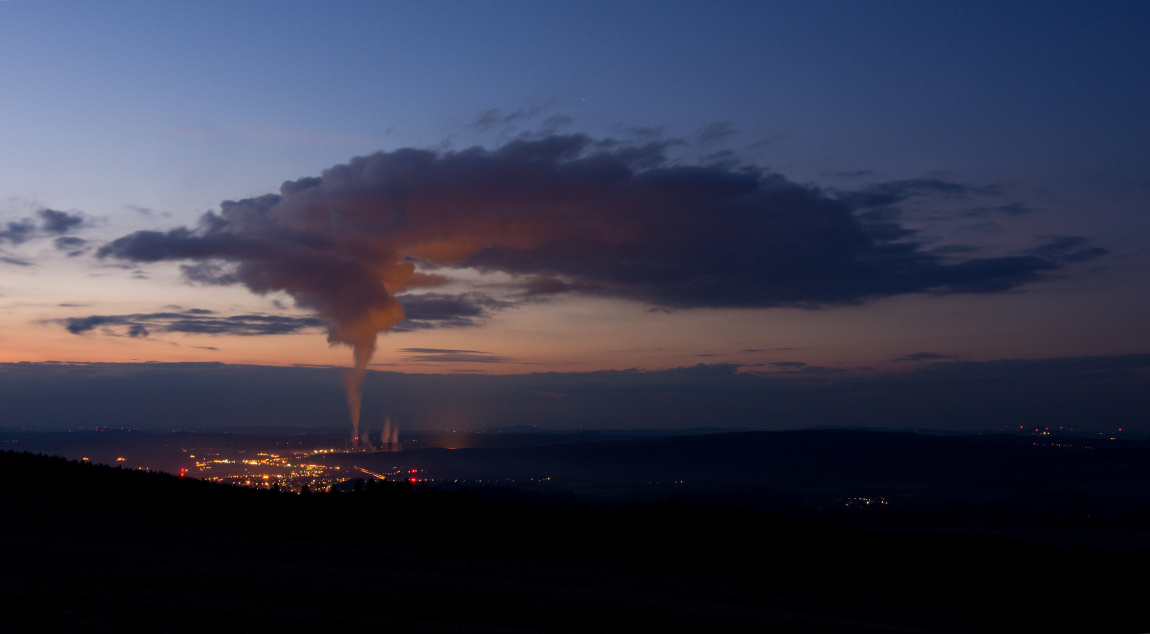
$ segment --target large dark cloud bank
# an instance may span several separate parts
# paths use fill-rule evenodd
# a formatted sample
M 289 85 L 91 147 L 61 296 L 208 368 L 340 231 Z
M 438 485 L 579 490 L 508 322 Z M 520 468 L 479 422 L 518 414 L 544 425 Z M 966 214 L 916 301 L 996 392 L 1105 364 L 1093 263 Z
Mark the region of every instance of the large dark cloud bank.
M 957 257 L 975 250 L 963 245 L 931 246 L 900 222 L 897 206 L 914 197 L 932 196 L 955 200 L 986 192 L 967 185 L 929 179 L 877 183 L 846 193 L 797 183 L 777 173 L 731 161 L 689 166 L 667 158 L 668 143 L 629 144 L 574 134 L 517 140 L 496 148 L 441 152 L 406 148 L 353 159 L 315 176 L 283 183 L 278 194 L 222 203 L 219 211 L 205 214 L 197 228 L 134 232 L 102 246 L 99 256 L 141 262 L 184 259 L 187 278 L 200 283 L 242 284 L 257 294 L 285 291 L 327 323 L 331 342 L 350 344 L 369 357 L 377 333 L 399 324 L 405 315 L 395 294 L 443 277 L 425 274 L 442 266 L 511 273 L 523 299 L 571 292 L 627 298 L 668 309 L 699 307 L 746 308 L 841 305 L 908 293 L 990 293 L 1013 289 L 1106 252 L 1075 237 L 1057 237 L 1034 249 L 998 257 Z M 434 300 L 409 292 L 401 302 L 417 312 Z

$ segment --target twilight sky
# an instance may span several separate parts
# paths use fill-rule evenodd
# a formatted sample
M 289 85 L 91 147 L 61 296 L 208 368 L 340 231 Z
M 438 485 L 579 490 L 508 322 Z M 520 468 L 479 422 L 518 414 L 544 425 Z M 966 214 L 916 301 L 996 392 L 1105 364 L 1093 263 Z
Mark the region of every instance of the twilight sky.
M 372 369 L 500 374 L 670 369 L 703 363 L 780 376 L 842 372 L 861 377 L 913 372 L 930 365 L 1150 353 L 1150 124 L 1150 6 L 1145 3 L 946 2 L 540 3 L 87 2 L 8 0 L 0 9 L 0 362 L 216 361 L 262 365 L 351 365 L 353 345 Z

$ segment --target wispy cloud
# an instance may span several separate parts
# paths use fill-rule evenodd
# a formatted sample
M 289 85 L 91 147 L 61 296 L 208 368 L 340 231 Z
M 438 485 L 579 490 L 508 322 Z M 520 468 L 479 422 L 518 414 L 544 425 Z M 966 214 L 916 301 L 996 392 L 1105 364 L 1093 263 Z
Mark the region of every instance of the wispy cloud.
M 955 359 L 959 357 L 954 355 L 932 352 L 922 351 L 904 355 L 893 360 L 897 362 L 914 362 Z
M 420 348 L 403 348 L 398 351 L 407 355 L 402 357 L 402 361 L 421 363 L 505 363 L 511 361 L 511 359 L 482 351 L 454 349 Z
M 202 309 L 190 309 L 177 312 L 166 312 L 120 315 L 94 315 L 52 320 L 63 325 L 70 332 L 78 335 L 93 331 L 97 331 L 107 336 L 124 336 L 134 338 L 144 338 L 155 332 L 244 336 L 279 335 L 322 329 L 325 325 L 323 321 L 313 317 L 303 317 L 253 314 L 231 315 L 221 315 L 213 311 Z

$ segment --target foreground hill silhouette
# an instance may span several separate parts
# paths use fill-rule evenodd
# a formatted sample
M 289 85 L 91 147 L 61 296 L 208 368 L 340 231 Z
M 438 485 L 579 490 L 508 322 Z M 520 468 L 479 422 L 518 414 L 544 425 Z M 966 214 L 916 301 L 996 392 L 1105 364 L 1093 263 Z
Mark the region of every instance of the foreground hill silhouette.
M 1070 551 L 990 537 L 848 530 L 791 516 L 704 504 L 648 503 L 605 509 L 577 506 L 547 508 L 484 498 L 466 490 L 443 492 L 401 484 L 367 482 L 346 493 L 286 494 L 218 486 L 209 483 L 23 453 L 0 453 L 0 473 L 6 481 L 2 591 L 6 621 L 14 630 L 199 631 L 206 629 L 341 629 L 359 626 L 404 631 L 680 631 L 1131 632 L 1148 630 L 1140 578 L 1150 560 L 1146 552 L 1117 555 L 1085 549 Z

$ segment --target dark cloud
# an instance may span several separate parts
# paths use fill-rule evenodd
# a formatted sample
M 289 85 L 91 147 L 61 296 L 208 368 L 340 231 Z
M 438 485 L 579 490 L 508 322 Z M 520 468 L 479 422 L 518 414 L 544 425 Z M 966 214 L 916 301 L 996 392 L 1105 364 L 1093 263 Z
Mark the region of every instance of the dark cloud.
M 27 267 L 34 266 L 31 262 L 24 260 L 7 256 L 0 256 L 0 262 L 2 262 L 16 266 Z
M 472 125 L 482 130 L 486 130 L 492 126 L 505 120 L 505 115 L 497 108 L 491 108 L 478 113 L 474 119 Z
M 20 219 L 22 220 L 8 222 L 5 229 L 0 232 L 0 242 L 7 241 L 13 244 L 18 244 L 22 243 L 34 235 L 37 229 L 35 223 L 28 219 Z
M 592 292 L 596 291 L 596 285 L 592 283 L 573 282 L 556 277 L 532 276 L 518 282 L 515 286 L 526 297 L 537 297 L 576 292 Z
M 240 280 L 233 267 L 226 263 L 215 261 L 208 261 L 182 265 L 180 269 L 185 279 L 196 284 L 213 285 L 228 285 L 237 284 Z
M 497 148 L 440 152 L 407 148 L 356 158 L 314 177 L 285 182 L 277 194 L 221 203 L 220 211 L 205 213 L 198 228 L 135 232 L 104 245 L 97 254 L 138 262 L 192 260 L 187 277 L 205 283 L 241 283 L 257 294 L 287 292 L 303 308 L 314 310 L 328 325 L 330 342 L 354 345 L 358 363 L 370 357 L 377 333 L 401 323 L 405 313 L 396 297 L 411 282 L 415 268 L 447 266 L 508 273 L 542 294 L 567 290 L 635 300 L 663 309 L 696 307 L 747 308 L 782 306 L 823 307 L 911 293 L 989 293 L 1005 291 L 1042 278 L 1100 250 L 1052 243 L 1026 254 L 955 261 L 927 251 L 893 216 L 860 218 L 860 212 L 896 204 L 915 196 L 968 197 L 988 190 L 933 178 L 874 184 L 854 192 L 825 191 L 758 168 L 723 165 L 689 166 L 666 159 L 667 140 L 633 144 L 572 134 L 515 140 Z M 413 311 L 447 301 L 427 296 L 408 306 Z M 216 275 L 202 263 L 228 263 L 227 274 Z M 490 111 L 477 118 L 477 124 L 512 116 Z
M 741 157 L 735 152 L 731 150 L 720 150 L 720 151 L 709 154 L 702 157 L 702 162 L 712 166 L 735 168 L 741 163 Z
M 887 206 L 901 203 L 913 197 L 926 196 L 941 196 L 947 198 L 965 198 L 977 193 L 988 193 L 987 188 L 979 188 L 964 184 L 935 179 L 907 179 L 873 184 L 851 192 L 844 193 L 841 198 L 860 208 Z
M 84 215 L 77 213 L 71 213 L 46 208 L 36 211 L 41 220 L 39 226 L 33 219 L 25 218 L 6 223 L 6 228 L 0 231 L 0 243 L 6 241 L 12 244 L 20 244 L 30 239 L 47 235 L 61 235 L 80 227 L 86 222 Z
M 44 208 L 37 212 L 42 220 L 42 227 L 44 231 L 54 234 L 63 234 L 82 225 L 85 221 L 84 217 L 80 214 L 70 214 L 66 212 Z
M 56 238 L 54 241 L 55 248 L 61 251 L 66 251 L 69 257 L 76 257 L 90 250 L 87 240 L 81 238 L 70 236 L 62 236 Z
M 205 334 L 256 335 L 268 335 L 289 334 L 303 331 L 323 328 L 325 324 L 321 320 L 314 318 L 250 314 L 246 315 L 238 315 L 216 318 L 191 313 L 169 321 L 164 329 L 169 332 L 177 332 Z
M 914 353 L 908 354 L 893 360 L 897 362 L 913 362 L 954 359 L 958 357 L 947 354 L 930 352 L 918 352 Z
M 404 361 L 422 363 L 507 363 L 510 359 L 482 351 L 451 349 L 421 348 L 403 348 L 398 351 L 408 355 L 403 357 Z
M 453 328 L 478 326 L 494 312 L 512 306 L 512 303 L 494 299 L 477 292 L 459 294 L 431 293 L 404 293 L 396 296 L 403 308 L 406 316 L 405 320 L 392 329 L 397 332 L 437 328 Z
M 287 334 L 322 328 L 325 324 L 317 318 L 250 314 L 223 316 L 206 309 L 192 309 L 188 311 L 122 315 L 94 315 L 60 320 L 68 331 L 74 334 L 81 334 L 100 328 L 105 335 L 140 338 L 148 337 L 151 332 L 176 332 L 202 334 L 222 334 L 246 336 Z
M 513 128 L 516 124 L 525 122 L 534 118 L 555 105 L 553 100 L 544 100 L 529 106 L 506 112 L 498 108 L 487 109 L 478 113 L 472 121 L 472 126 L 483 132 L 495 128 Z M 553 130 L 570 122 L 571 118 L 565 115 L 554 115 L 544 120 L 544 129 Z
M 132 323 L 128 320 L 134 316 L 106 316 L 94 315 L 92 316 L 77 318 L 67 318 L 62 320 L 66 329 L 74 334 L 80 334 L 104 325 L 124 325 Z

